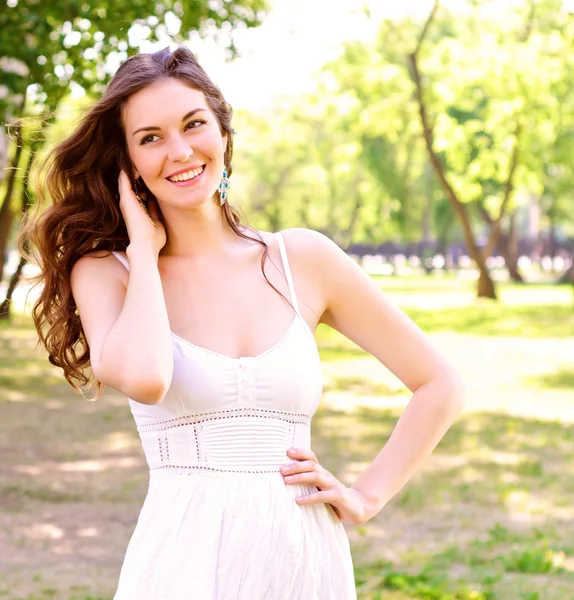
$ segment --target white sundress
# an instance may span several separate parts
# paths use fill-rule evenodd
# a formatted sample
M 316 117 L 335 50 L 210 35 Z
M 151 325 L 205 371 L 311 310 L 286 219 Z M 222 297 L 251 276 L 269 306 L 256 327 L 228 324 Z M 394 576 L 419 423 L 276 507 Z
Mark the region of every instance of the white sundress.
M 174 360 L 173 380 L 165 398 L 158 405 L 147 405 L 128 399 L 135 420 L 150 471 L 149 488 L 125 556 L 114 600 L 356 600 L 354 576 L 348 536 L 331 506 L 324 504 L 299 506 L 294 498 L 317 490 L 313 485 L 285 485 L 279 468 L 290 461 L 285 452 L 291 447 L 310 448 L 310 424 L 322 394 L 321 363 L 313 333 L 299 311 L 283 238 L 276 233 L 295 316 L 283 339 L 259 356 L 233 358 L 199 347 L 172 333 Z M 114 252 L 115 257 L 130 269 L 125 257 Z

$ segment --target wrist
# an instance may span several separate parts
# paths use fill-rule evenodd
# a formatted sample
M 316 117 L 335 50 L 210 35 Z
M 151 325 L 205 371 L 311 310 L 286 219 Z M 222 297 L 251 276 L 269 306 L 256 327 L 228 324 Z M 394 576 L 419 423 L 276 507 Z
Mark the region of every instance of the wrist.
M 157 263 L 159 253 L 160 252 L 156 250 L 151 242 L 147 242 L 142 240 L 142 241 L 131 242 L 126 248 L 126 254 L 130 259 L 136 258 L 142 256 L 146 256 L 154 258 Z
M 379 498 L 372 495 L 361 489 L 355 485 L 350 486 L 350 490 L 359 497 L 363 506 L 364 515 L 363 522 L 370 520 L 374 516 L 383 508 L 386 503 Z

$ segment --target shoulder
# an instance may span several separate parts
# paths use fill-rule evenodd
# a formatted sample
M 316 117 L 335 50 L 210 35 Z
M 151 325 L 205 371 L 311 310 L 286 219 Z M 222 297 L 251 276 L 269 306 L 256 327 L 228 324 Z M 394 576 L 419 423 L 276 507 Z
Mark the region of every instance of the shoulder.
M 296 228 L 281 231 L 290 261 L 295 265 L 295 269 L 312 278 L 320 288 L 327 305 L 335 302 L 355 286 L 373 286 L 371 279 L 357 262 L 327 236 L 319 232 L 303 228 Z
M 298 276 L 306 282 L 327 308 L 341 293 L 341 289 L 347 287 L 354 282 L 365 277 L 363 269 L 333 241 L 327 236 L 317 231 L 304 228 L 294 228 L 281 231 L 288 257 L 296 281 Z
M 316 248 L 334 244 L 327 236 L 315 230 L 304 228 L 291 228 L 289 229 L 285 229 L 280 232 L 287 245 L 288 245 L 294 249 Z
M 337 244 L 324 234 L 317 231 L 305 228 L 294 228 L 281 231 L 289 258 L 290 259 L 312 269 L 316 277 L 318 268 L 325 276 L 329 274 L 331 270 L 354 262 Z
M 128 274 L 126 268 L 120 262 L 110 251 L 104 250 L 97 250 L 81 256 L 76 262 L 72 268 L 70 277 L 72 285 L 79 280 L 83 280 L 86 278 L 94 277 L 99 280 L 112 278 L 117 279 L 127 285 Z M 125 252 L 116 252 L 125 258 Z
M 337 244 L 324 234 L 314 230 L 305 228 L 293 228 L 283 230 L 280 232 L 285 242 L 285 245 L 289 255 L 306 257 L 309 261 L 327 257 L 331 255 L 336 256 L 344 253 Z
M 354 262 L 340 247 L 327 236 L 315 230 L 304 228 L 283 229 L 279 233 L 283 239 L 289 262 L 296 272 L 310 271 L 316 279 L 318 275 L 317 268 L 321 269 L 323 273 L 348 262 Z M 275 253 L 279 253 L 277 237 L 273 232 L 258 231 L 262 238 Z
M 116 264 L 122 266 L 119 260 L 113 256 L 112 252 L 107 250 L 95 250 L 79 257 L 74 266 L 75 269 L 78 265 L 102 265 L 106 267 Z M 116 251 L 116 253 L 126 258 L 126 252 Z M 85 266 L 79 268 L 86 268 Z

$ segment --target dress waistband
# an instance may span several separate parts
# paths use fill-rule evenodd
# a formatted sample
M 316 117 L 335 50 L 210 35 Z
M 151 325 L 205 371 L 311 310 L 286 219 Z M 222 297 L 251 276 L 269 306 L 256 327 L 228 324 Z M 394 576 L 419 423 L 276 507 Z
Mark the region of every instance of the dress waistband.
M 182 469 L 245 473 L 265 473 L 278 472 L 280 467 L 290 461 L 286 453 L 290 447 L 310 448 L 310 419 L 308 415 L 258 409 L 237 409 L 176 418 L 171 420 L 138 427 L 143 447 L 150 470 L 161 469 Z

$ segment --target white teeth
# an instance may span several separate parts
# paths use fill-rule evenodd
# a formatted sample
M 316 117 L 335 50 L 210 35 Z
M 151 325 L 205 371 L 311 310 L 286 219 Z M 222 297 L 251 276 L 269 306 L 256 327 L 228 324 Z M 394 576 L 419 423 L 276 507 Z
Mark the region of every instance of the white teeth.
M 203 172 L 204 166 L 199 168 L 195 169 L 176 175 L 172 177 L 168 177 L 168 180 L 175 182 L 186 181 L 191 179 L 197 176 Z

